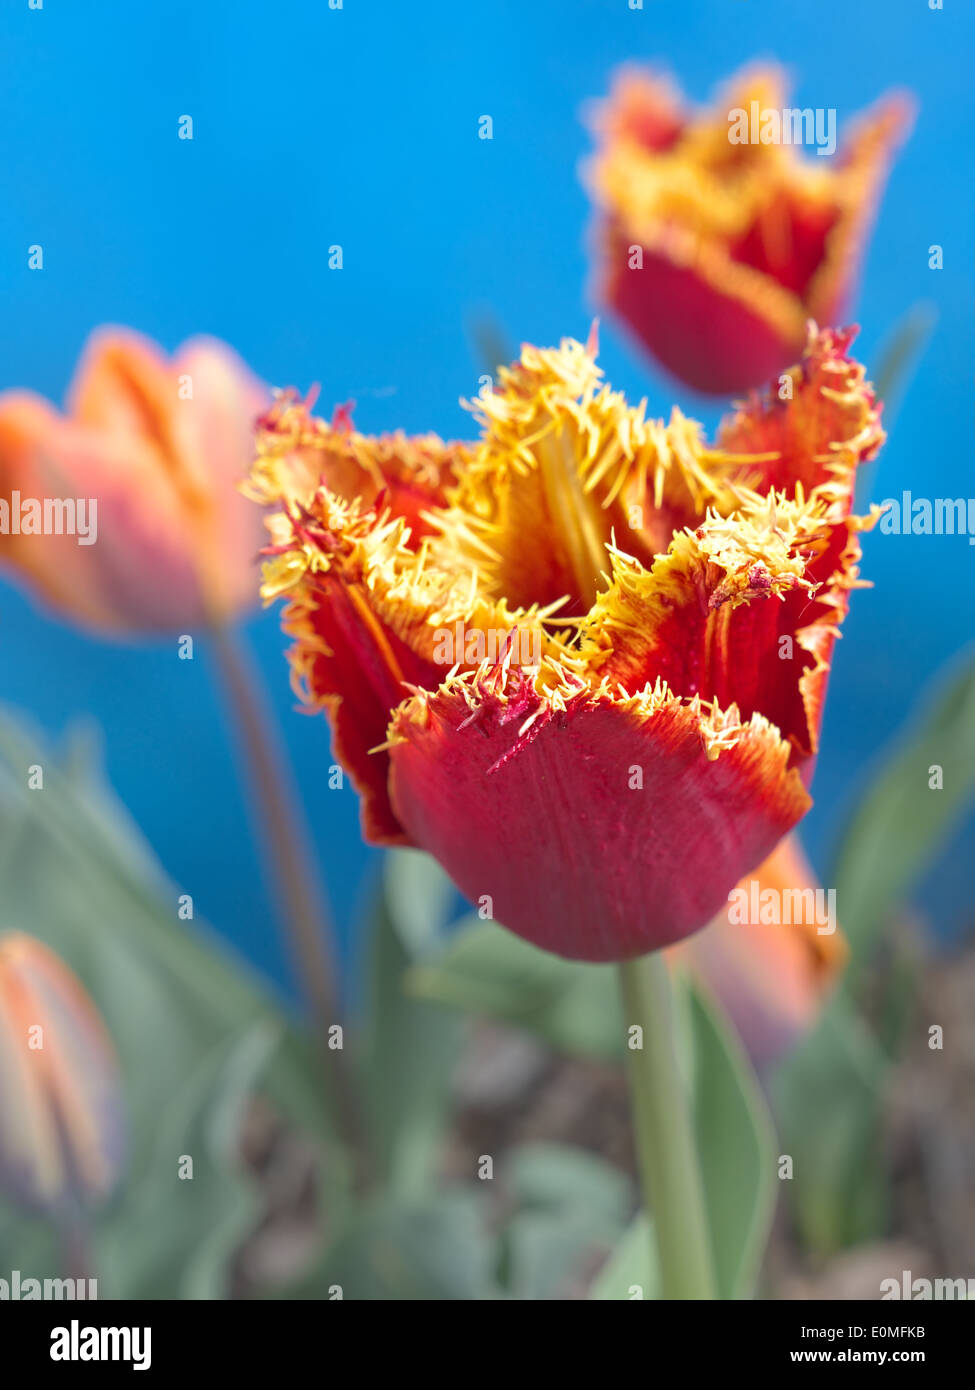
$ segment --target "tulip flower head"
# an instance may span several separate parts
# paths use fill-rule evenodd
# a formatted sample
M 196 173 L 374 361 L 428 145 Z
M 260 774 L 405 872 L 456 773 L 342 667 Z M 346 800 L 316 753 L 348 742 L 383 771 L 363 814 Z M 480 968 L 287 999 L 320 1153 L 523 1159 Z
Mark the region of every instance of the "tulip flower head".
M 120 1071 L 114 1048 L 94 1005 L 74 975 L 48 947 L 21 932 L 0 934 L 0 1186 L 19 1203 L 48 1212 L 71 1209 L 104 1199 L 114 1187 L 121 1172 L 123 1153 Z
M 609 306 L 641 344 L 676 377 L 698 391 L 725 395 L 759 387 L 800 355 L 809 318 L 825 324 L 841 321 L 852 291 L 863 247 L 896 145 L 905 137 L 913 117 L 910 99 L 898 94 L 882 101 L 849 129 L 838 153 L 827 158 L 797 149 L 796 136 L 816 140 L 817 120 L 828 113 L 787 107 L 784 75 L 774 67 L 739 74 L 708 111 L 689 113 L 666 78 L 625 67 L 593 120 L 600 145 L 586 176 L 597 208 L 596 299 Z
M 670 944 L 703 926 L 806 811 L 833 644 L 858 577 L 858 533 L 875 519 L 851 516 L 855 469 L 881 445 L 880 415 L 862 368 L 846 354 L 853 334 L 811 331 L 805 356 L 774 391 L 753 397 L 725 422 L 715 444 L 676 409 L 664 425 L 602 383 L 594 340 L 541 350 L 531 346 L 470 404 L 481 438 L 467 445 L 360 436 L 315 420 L 295 396 L 282 397 L 262 427 L 250 495 L 272 505 L 264 598 L 283 596 L 294 685 L 304 699 L 332 719 L 335 753 L 362 795 L 365 835 L 377 843 L 414 845 L 432 853 L 480 910 L 541 947 L 574 959 L 621 960 Z M 425 486 L 430 500 L 414 530 L 417 494 Z
M 261 536 L 259 520 L 236 491 L 253 455 L 253 421 L 266 404 L 266 392 L 228 347 L 214 340 L 193 339 L 169 360 L 151 342 L 130 331 L 110 329 L 92 335 L 71 388 L 69 409 L 62 414 L 33 393 L 11 390 L 0 395 L 0 497 L 12 510 L 26 499 L 62 518 L 82 505 L 97 521 L 97 535 L 81 538 L 63 525 L 52 534 L 15 524 L 0 528 L 0 558 L 56 609 L 87 626 L 118 635 L 181 630 L 232 618 L 251 604 L 256 586 L 254 563 Z

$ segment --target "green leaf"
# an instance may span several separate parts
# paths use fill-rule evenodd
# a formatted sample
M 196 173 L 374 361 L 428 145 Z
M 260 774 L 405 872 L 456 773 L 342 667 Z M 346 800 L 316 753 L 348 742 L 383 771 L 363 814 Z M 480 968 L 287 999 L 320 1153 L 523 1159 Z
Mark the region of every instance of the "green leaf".
M 475 359 L 481 371 L 494 375 L 499 367 L 512 361 L 515 356 L 501 323 L 494 311 L 487 307 L 482 307 L 468 319 L 467 329 Z
M 227 1297 L 227 1267 L 236 1248 L 255 1222 L 259 1204 L 252 1184 L 239 1169 L 238 1142 L 246 1104 L 274 1050 L 276 1039 L 267 1025 L 260 1023 L 239 1039 L 217 1049 L 180 1088 L 159 1118 L 153 1161 L 140 1182 L 132 1188 L 99 1227 L 97 1249 L 102 1297 L 182 1297 L 195 1299 Z M 192 1159 L 192 1177 L 180 1176 L 180 1163 Z
M 437 936 L 451 904 L 444 885 L 421 863 L 398 860 L 389 873 L 372 928 L 369 996 L 366 1016 L 368 1023 L 363 1059 L 366 1107 L 381 1176 L 398 1194 L 420 1194 L 436 1182 L 436 1164 L 445 1136 L 449 1107 L 451 1074 L 462 1045 L 464 1021 L 436 1004 L 412 997 L 405 989 L 405 977 L 413 959 L 413 943 Z
M 943 842 L 975 794 L 975 655 L 970 654 L 938 699 L 930 706 L 889 755 L 867 789 L 845 835 L 835 875 L 837 912 L 852 947 L 854 967 L 861 968 L 869 956 L 889 911 L 932 862 Z M 936 764 L 943 768 L 944 786 L 940 789 L 929 788 L 929 768 Z
M 588 1297 L 593 1300 L 659 1299 L 660 1279 L 654 1249 L 651 1223 L 645 1213 L 640 1212 L 630 1224 L 612 1253 L 591 1284 Z
M 22 1278 L 64 1277 L 60 1267 L 63 1251 L 55 1230 L 47 1218 L 27 1213 L 4 1198 L 0 1198 L 0 1277 L 8 1279 L 14 1269 L 20 1270 Z
M 884 1089 L 889 1069 L 882 1051 L 855 1012 L 846 993 L 835 996 L 823 1014 L 817 1027 L 777 1069 L 772 1081 L 772 1093 L 784 1153 L 793 1157 L 793 1179 L 783 1184 L 801 1237 L 806 1247 L 822 1255 L 877 1237 L 885 1230 L 888 1197 L 881 1124 Z
M 876 398 L 884 404 L 883 423 L 886 431 L 890 434 L 899 409 L 937 321 L 937 307 L 930 302 L 920 301 L 908 309 L 893 327 L 884 344 L 874 378 Z M 873 496 L 874 481 L 879 465 L 874 461 L 857 469 L 856 492 L 854 511 L 860 513 L 867 511 Z
M 585 1288 L 593 1264 L 617 1244 L 634 1200 L 630 1182 L 619 1170 L 595 1155 L 559 1144 L 539 1143 L 520 1147 L 507 1156 L 501 1175 L 501 1187 L 506 1202 L 516 1208 L 501 1232 L 503 1281 L 512 1298 L 527 1300 L 570 1298 Z
M 688 1002 L 692 1027 L 692 1088 L 695 1129 L 715 1256 L 718 1295 L 726 1300 L 751 1296 L 759 1269 L 775 1205 L 775 1135 L 767 1106 L 753 1070 L 736 1033 L 709 999 L 696 987 L 690 989 Z
M 613 1226 L 622 1222 L 632 1199 L 631 1183 L 621 1171 L 597 1155 L 584 1150 L 552 1142 L 537 1142 L 518 1146 L 506 1156 L 503 1172 L 504 1187 L 520 1209 L 561 1210 L 583 1204 L 596 1224 Z
M 455 1301 L 459 1300 L 490 1300 L 500 1295 L 493 1275 L 497 1260 L 496 1242 L 489 1232 L 482 1193 L 458 1188 L 406 1202 L 388 1195 L 355 1209 L 312 1274 L 283 1294 L 290 1300 L 307 1299 Z
M 458 895 L 453 883 L 433 857 L 415 850 L 398 849 L 388 851 L 384 858 L 385 899 L 399 936 L 412 958 L 435 948 L 441 938 Z
M 614 967 L 567 961 L 528 944 L 496 924 L 476 921 L 459 929 L 439 955 L 423 959 L 408 972 L 407 987 L 415 997 L 433 1000 L 524 1028 L 568 1054 L 589 1057 L 613 1058 L 622 1056 L 623 1024 Z
M 345 1158 L 326 1115 L 306 1033 L 291 1026 L 278 1000 L 248 967 L 197 922 L 186 926 L 177 916 L 178 892 L 166 879 L 121 806 L 74 757 L 66 767 L 5 714 L 0 716 L 0 927 L 30 931 L 53 948 L 77 974 L 97 1005 L 120 1056 L 129 1145 L 124 1189 L 115 1201 L 122 1206 L 153 1190 L 161 1118 L 188 1104 L 187 1089 L 215 1057 L 223 1055 L 256 1027 L 268 1028 L 280 1041 L 261 1076 L 261 1090 L 315 1142 L 322 1175 L 323 1204 L 332 1205 L 345 1186 Z M 206 1210 L 195 1221 L 179 1225 L 183 1267 L 205 1269 L 211 1233 Z M 141 1232 L 133 1224 L 118 1226 L 113 1253 L 114 1268 L 124 1272 L 129 1240 L 132 1271 L 142 1267 Z M 201 1186 L 225 1178 L 232 1188 L 236 1177 L 210 1145 L 194 1180 Z M 43 767 L 43 789 L 28 790 L 27 768 Z M 94 1240 L 114 1220 L 112 1207 L 97 1219 Z M 210 1211 L 216 1233 L 227 1228 L 216 1206 Z M 122 1288 L 126 1295 L 136 1296 L 137 1273 Z M 175 1278 L 176 1254 L 168 1264 Z M 153 1274 L 156 1292 L 163 1286 Z

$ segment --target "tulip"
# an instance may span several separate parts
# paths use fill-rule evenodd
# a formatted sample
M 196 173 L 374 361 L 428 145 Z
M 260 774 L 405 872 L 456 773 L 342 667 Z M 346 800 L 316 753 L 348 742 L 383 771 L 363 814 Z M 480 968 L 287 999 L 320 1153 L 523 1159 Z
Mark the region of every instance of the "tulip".
M 77 371 L 64 415 L 29 392 L 9 391 L 0 396 L 0 520 L 6 490 L 10 514 L 20 516 L 25 498 L 63 520 L 65 500 L 97 522 L 94 535 L 48 534 L 0 524 L 0 557 L 61 613 L 102 633 L 125 636 L 206 629 L 240 741 L 280 905 L 299 977 L 324 1042 L 335 1107 L 351 1115 L 347 1082 L 333 1082 L 343 1063 L 326 1041 L 339 1015 L 326 902 L 310 852 L 302 814 L 277 744 L 256 668 L 230 625 L 257 601 L 257 559 L 263 535 L 260 517 L 239 491 L 254 456 L 254 422 L 269 403 L 269 394 L 230 348 L 213 339 L 193 338 L 168 360 L 153 343 L 128 330 L 104 329 L 93 335 Z
M 791 111 L 785 115 L 785 77 L 776 67 L 739 73 L 709 111 L 688 112 L 667 79 L 625 67 L 593 119 L 600 146 L 586 177 L 597 209 L 596 298 L 610 307 L 640 343 L 677 378 L 700 392 L 722 394 L 743 392 L 769 380 L 799 356 L 810 317 L 821 323 L 841 322 L 894 149 L 907 134 L 912 118 L 911 100 L 899 94 L 886 98 L 853 125 L 835 158 L 805 157 L 782 137 L 794 138 Z
M 0 935 L 0 1185 L 18 1202 L 56 1215 L 105 1199 L 116 1185 L 121 1172 L 124 1147 L 120 1072 L 115 1050 L 95 1006 L 75 976 L 47 946 L 20 931 Z
M 673 957 L 687 965 L 693 975 L 717 996 L 756 1066 L 763 1070 L 780 1058 L 815 1021 L 846 963 L 850 950 L 840 930 L 825 932 L 808 914 L 788 924 L 762 921 L 759 915 L 744 922 L 732 920 L 726 907 L 707 927 L 671 949 Z M 770 891 L 778 898 L 793 890 L 814 893 L 821 890 L 795 836 L 789 835 L 740 887 L 748 895 L 754 881 L 760 894 Z
M 258 520 L 236 489 L 253 456 L 253 421 L 266 403 L 266 392 L 232 351 L 222 343 L 200 337 L 189 342 L 168 360 L 152 342 L 128 330 L 104 329 L 92 335 L 71 388 L 67 412 L 61 413 L 33 393 L 10 390 L 0 395 L 0 495 L 11 508 L 11 524 L 0 528 L 0 557 L 50 604 L 71 619 L 113 635 L 176 631 L 227 621 L 250 606 L 256 589 L 254 563 L 261 536 Z M 14 499 L 83 506 L 96 525 L 95 535 L 17 533 Z
M 411 844 L 431 852 L 479 908 L 534 944 L 567 957 L 597 961 L 631 959 L 688 937 L 718 912 L 734 884 L 759 865 L 806 812 L 833 645 L 858 578 L 859 532 L 876 520 L 850 515 L 856 469 L 884 439 L 872 390 L 847 352 L 854 332 L 811 331 L 803 360 L 765 395 L 755 394 L 724 422 L 714 446 L 676 409 L 665 426 L 602 384 L 594 339 L 544 351 L 531 347 L 471 404 L 482 438 L 466 448 L 425 438 L 422 455 L 435 482 L 418 542 L 401 499 L 422 487 L 415 448 L 359 438 L 363 491 L 349 478 L 347 443 L 295 398 L 284 399 L 262 439 L 251 492 L 262 502 L 276 501 L 263 592 L 267 601 L 283 594 L 294 687 L 333 721 L 335 753 L 362 795 L 365 834 L 376 843 Z

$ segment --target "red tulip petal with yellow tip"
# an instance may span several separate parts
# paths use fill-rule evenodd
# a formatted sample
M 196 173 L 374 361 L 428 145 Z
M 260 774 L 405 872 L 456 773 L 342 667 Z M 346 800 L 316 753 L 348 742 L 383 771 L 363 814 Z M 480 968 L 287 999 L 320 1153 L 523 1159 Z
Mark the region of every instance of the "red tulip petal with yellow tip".
M 736 711 L 684 701 L 662 686 L 629 699 L 608 693 L 556 692 L 548 698 L 530 690 L 525 677 L 502 668 L 420 696 L 398 710 L 391 727 L 392 805 L 413 840 L 441 860 L 464 893 L 517 933 L 545 949 L 570 958 L 597 961 L 628 959 L 669 944 L 710 920 L 744 864 L 760 860 L 811 804 L 797 772 L 788 768 L 788 747 L 760 715 L 743 724 Z
M 337 753 L 363 794 L 365 833 L 378 842 L 413 844 L 435 854 L 463 891 L 522 937 L 566 957 L 620 961 L 679 941 L 711 920 L 738 881 L 763 861 L 806 811 L 831 650 L 858 574 L 858 533 L 874 519 L 851 517 L 853 474 L 884 439 L 873 393 L 847 351 L 853 334 L 812 331 L 788 392 L 754 396 L 729 420 L 716 445 L 677 411 L 665 425 L 602 384 L 594 341 L 530 348 L 471 404 L 481 437 L 452 457 L 449 477 L 422 512 L 423 538 L 415 540 L 408 517 L 362 463 L 360 495 L 349 467 L 330 474 L 330 444 L 321 446 L 321 468 L 283 441 L 260 458 L 253 483 L 261 501 L 274 504 L 264 597 L 285 596 L 293 675 L 308 704 L 328 712 Z
M 618 73 L 608 100 L 598 106 L 594 120 L 599 146 L 585 174 L 597 209 L 595 297 L 610 307 L 642 346 L 679 379 L 702 393 L 733 394 L 760 385 L 788 365 L 802 349 L 808 319 L 831 323 L 843 316 L 851 297 L 864 245 L 893 154 L 911 127 L 914 103 L 905 94 L 890 95 L 850 126 L 834 157 L 807 156 L 793 143 L 761 138 L 764 113 L 789 111 L 784 73 L 773 67 L 752 69 L 737 75 L 707 111 L 688 111 L 670 80 L 656 73 L 628 67 Z M 755 113 L 760 117 L 756 138 L 736 144 L 736 120 L 748 119 L 750 136 Z
M 423 513 L 445 501 L 445 491 L 468 448 L 461 442 L 444 443 L 438 436 L 407 437 L 402 431 L 376 437 L 367 437 L 354 428 L 350 405 L 337 407 L 330 423 L 312 414 L 309 404 L 292 391 L 279 392 L 269 410 L 257 421 L 257 460 L 244 491 L 255 501 L 278 501 L 286 493 L 294 503 L 309 500 L 323 483 L 340 500 L 371 505 L 381 495 L 390 513 L 408 523 L 413 545 L 429 531 Z
M 0 1186 L 19 1203 L 46 1211 L 67 1210 L 104 1199 L 113 1190 L 121 1171 L 124 1150 L 120 1073 L 115 1051 L 95 1006 L 77 979 L 54 952 L 34 938 L 16 931 L 0 935 Z

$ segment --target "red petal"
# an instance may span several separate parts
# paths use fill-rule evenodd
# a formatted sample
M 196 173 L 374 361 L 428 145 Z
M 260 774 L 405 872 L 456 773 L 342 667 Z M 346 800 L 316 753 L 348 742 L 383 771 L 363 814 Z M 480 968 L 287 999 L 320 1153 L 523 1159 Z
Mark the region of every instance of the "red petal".
M 372 752 L 385 742 L 390 710 L 401 702 L 406 692 L 405 682 L 434 684 L 443 673 L 433 666 L 423 667 L 409 649 L 373 611 L 361 589 L 351 591 L 341 579 L 326 574 L 305 585 L 300 600 L 292 602 L 285 611 L 283 629 L 297 641 L 290 654 L 295 687 L 304 701 L 324 708 L 332 725 L 334 758 L 348 773 L 362 800 L 361 814 L 364 837 L 372 843 L 392 845 L 410 843 L 390 806 L 388 791 L 389 756 L 386 751 Z
M 820 488 L 832 506 L 831 520 L 847 516 L 851 508 L 857 466 L 873 458 L 886 437 L 880 423 L 881 410 L 863 366 L 847 354 L 858 328 L 818 331 L 812 324 L 802 359 L 768 390 L 754 393 L 747 402 L 723 422 L 715 446 L 731 454 L 766 455 L 764 463 L 742 463 L 741 479 L 757 492 L 786 489 L 791 496 L 800 485 L 808 495 Z
M 293 392 L 283 393 L 258 423 L 259 462 L 252 477 L 250 492 L 260 500 L 276 501 L 285 496 L 308 506 L 320 485 L 345 502 L 359 501 L 366 508 L 379 504 L 391 517 L 405 519 L 410 529 L 409 543 L 414 546 L 433 530 L 424 513 L 444 503 L 446 489 L 469 450 L 465 444 L 443 441 L 434 434 L 411 437 L 401 432 L 371 437 L 354 430 L 348 408 L 341 406 L 331 424 L 311 414 L 309 406 Z
M 284 511 L 272 520 L 284 555 L 283 580 L 265 592 L 287 592 L 290 600 L 283 616 L 284 630 L 296 640 L 289 653 L 293 683 L 303 701 L 326 709 L 333 727 L 335 756 L 350 774 L 363 799 L 363 827 L 367 840 L 388 845 L 408 842 L 390 806 L 387 790 L 388 754 L 382 750 L 391 713 L 414 687 L 435 689 L 452 666 L 469 669 L 467 641 L 491 631 L 499 642 L 516 625 L 530 638 L 520 650 L 538 650 L 538 662 L 548 640 L 535 617 L 510 613 L 503 604 L 488 604 L 474 595 L 474 576 L 462 570 L 450 576 L 429 563 L 425 547 L 418 553 L 406 546 L 404 521 L 390 522 L 346 505 L 322 487 L 314 497 L 312 510 Z M 278 573 L 272 560 L 265 575 Z M 298 573 L 290 567 L 301 559 Z
M 391 795 L 396 813 L 416 844 L 434 854 L 475 904 L 488 895 L 495 918 L 526 939 L 563 956 L 591 960 L 621 960 L 668 944 L 703 926 L 726 899 L 729 890 L 809 808 L 809 799 L 796 773 L 787 770 L 788 748 L 763 719 L 741 726 L 733 712 L 708 711 L 662 693 L 623 702 L 584 694 L 569 699 L 562 711 L 552 697 L 541 698 L 517 671 L 506 684 L 498 672 L 458 681 L 397 711 L 391 730 Z
M 600 277 L 595 291 L 598 302 L 609 304 L 641 344 L 680 381 L 705 394 L 733 396 L 769 379 L 800 354 L 805 332 L 806 312 L 800 302 L 756 269 L 727 262 L 700 246 L 692 253 L 674 233 L 660 249 L 612 221 L 600 233 Z M 630 266 L 631 246 L 642 247 L 642 265 Z
M 745 719 L 758 712 L 773 723 L 793 747 L 793 762 L 802 766 L 815 751 L 833 644 L 847 608 L 849 590 L 858 583 L 858 531 L 865 523 L 853 517 L 831 525 L 822 501 L 798 502 L 754 497 L 729 518 L 713 517 L 692 532 L 682 532 L 648 570 L 630 556 L 614 554 L 612 582 L 593 607 L 584 630 L 581 654 L 586 667 L 613 689 L 619 684 L 631 692 L 660 680 L 682 696 L 698 696 L 726 708 L 735 703 Z

